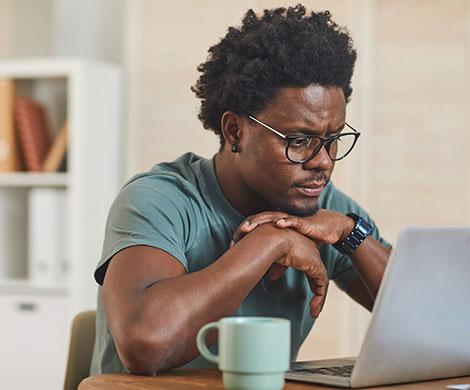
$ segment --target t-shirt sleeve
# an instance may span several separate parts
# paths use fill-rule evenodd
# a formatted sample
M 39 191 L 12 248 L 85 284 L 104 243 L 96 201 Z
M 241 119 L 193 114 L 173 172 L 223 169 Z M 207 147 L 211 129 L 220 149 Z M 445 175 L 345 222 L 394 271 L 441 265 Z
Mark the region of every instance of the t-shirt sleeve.
M 333 260 L 327 267 L 330 271 L 329 273 L 330 279 L 334 280 L 338 287 L 346 291 L 351 285 L 354 282 L 360 277 L 358 272 L 352 261 L 349 257 L 342 254 L 331 245 L 326 249 L 330 252 L 328 257 Z M 372 236 L 386 248 L 391 248 L 391 246 L 381 235 L 378 227 L 375 222 L 361 206 L 353 200 L 341 192 L 332 187 L 332 194 L 325 208 L 341 212 L 345 214 L 354 213 L 360 216 L 365 220 L 373 227 Z
M 161 249 L 173 256 L 188 270 L 188 262 L 185 253 L 190 241 L 190 235 L 189 230 L 190 222 L 193 218 L 193 210 L 190 199 L 185 193 L 184 187 L 177 179 L 170 177 L 158 178 L 144 177 L 127 184 L 119 193 L 112 205 L 107 218 L 102 255 L 94 274 L 96 282 L 102 286 L 110 259 L 118 252 L 131 246 L 144 245 Z

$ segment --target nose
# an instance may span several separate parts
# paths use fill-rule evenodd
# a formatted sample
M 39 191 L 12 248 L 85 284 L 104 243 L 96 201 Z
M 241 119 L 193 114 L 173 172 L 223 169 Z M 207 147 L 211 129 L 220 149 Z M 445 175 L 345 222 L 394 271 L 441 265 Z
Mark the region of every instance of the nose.
M 333 162 L 330 157 L 325 147 L 323 145 L 322 147 L 314 157 L 310 160 L 302 164 L 304 170 L 323 170 L 325 171 L 331 169 Z

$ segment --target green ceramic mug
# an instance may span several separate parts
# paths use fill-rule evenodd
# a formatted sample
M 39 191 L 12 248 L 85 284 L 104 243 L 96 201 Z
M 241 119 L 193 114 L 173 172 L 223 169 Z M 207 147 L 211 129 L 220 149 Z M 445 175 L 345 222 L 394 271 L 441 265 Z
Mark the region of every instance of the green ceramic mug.
M 226 317 L 216 322 L 208 323 L 199 330 L 197 337 L 197 345 L 200 352 L 206 359 L 216 364 L 223 373 L 224 384 L 227 389 L 248 390 L 275 390 L 282 389 L 284 385 L 284 375 L 290 366 L 290 321 L 286 319 L 267 317 Z M 218 329 L 218 340 L 219 354 L 215 355 L 207 348 L 205 340 L 207 332 L 212 329 Z

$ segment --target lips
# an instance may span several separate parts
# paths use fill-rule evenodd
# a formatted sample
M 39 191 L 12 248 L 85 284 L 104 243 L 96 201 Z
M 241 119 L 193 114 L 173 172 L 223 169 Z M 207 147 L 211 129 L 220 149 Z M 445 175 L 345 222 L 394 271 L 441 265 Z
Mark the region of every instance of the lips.
M 320 196 L 320 195 L 323 190 L 325 186 L 325 182 L 314 182 L 312 183 L 304 184 L 295 186 L 297 190 L 301 193 L 306 196 L 312 197 L 316 197 Z

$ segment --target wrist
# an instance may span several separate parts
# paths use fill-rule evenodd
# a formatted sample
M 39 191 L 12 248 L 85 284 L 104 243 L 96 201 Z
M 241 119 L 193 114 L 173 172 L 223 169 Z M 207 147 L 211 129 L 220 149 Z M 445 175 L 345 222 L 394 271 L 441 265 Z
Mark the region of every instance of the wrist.
M 343 240 L 347 238 L 354 228 L 356 223 L 354 219 L 349 216 L 345 215 L 343 215 L 342 228 L 342 232 L 338 241 L 339 242 L 343 241 Z
M 333 245 L 338 251 L 347 256 L 351 256 L 354 252 L 362 243 L 368 236 L 372 234 L 373 228 L 369 223 L 358 215 L 353 213 L 346 215 L 351 218 L 354 222 L 354 227 L 350 232 L 345 238 L 338 241 Z

